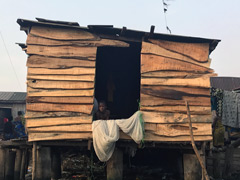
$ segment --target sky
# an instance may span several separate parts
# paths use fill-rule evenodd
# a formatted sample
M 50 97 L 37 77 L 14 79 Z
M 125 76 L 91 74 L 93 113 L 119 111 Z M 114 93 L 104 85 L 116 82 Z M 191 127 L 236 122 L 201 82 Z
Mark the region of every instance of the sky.
M 113 0 L 90 0 L 86 1 L 76 0 L 43 0 L 39 1 L 35 0 L 0 0 L 1 3 L 0 8 L 0 91 L 12 91 L 19 92 L 26 91 L 26 77 L 27 71 L 26 64 L 27 56 L 16 43 L 25 43 L 27 37 L 16 22 L 18 18 L 33 20 L 37 17 L 48 19 L 77 22 L 82 26 L 93 25 L 113 25 L 120 28 L 124 26 L 129 29 L 149 31 L 151 25 L 155 25 L 155 32 L 160 33 L 167 33 L 165 18 L 163 11 L 163 4 L 162 0 L 123 0 L 119 1 Z M 164 0 L 169 5 L 166 15 L 167 23 L 173 34 L 179 35 L 217 39 L 221 40 L 216 49 L 211 53 L 210 57 L 212 60 L 211 66 L 219 76 L 225 76 L 240 77 L 239 54 L 240 48 L 239 44 L 240 40 L 240 13 L 239 9 L 240 5 L 240 0 L 197 0 Z

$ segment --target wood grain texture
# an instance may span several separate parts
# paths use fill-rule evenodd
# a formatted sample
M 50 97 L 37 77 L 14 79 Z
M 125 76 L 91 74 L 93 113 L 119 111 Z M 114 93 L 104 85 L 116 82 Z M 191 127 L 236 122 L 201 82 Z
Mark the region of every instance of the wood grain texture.
M 142 55 L 146 54 L 150 54 L 159 56 L 163 57 L 170 58 L 181 61 L 195 64 L 200 66 L 209 68 L 210 66 L 210 62 L 208 58 L 205 59 L 205 61 L 201 62 L 189 57 L 182 54 L 177 53 L 172 51 L 170 51 L 157 45 L 151 43 L 143 42 L 141 51 Z
M 210 88 L 203 88 L 189 87 L 171 86 L 149 86 L 145 85 L 147 86 L 141 86 L 141 93 L 149 95 L 163 98 L 179 100 L 183 100 L 183 97 L 188 97 L 186 96 L 195 97 L 209 97 L 210 99 Z
M 172 58 L 159 56 L 150 54 L 141 54 L 141 73 L 151 72 L 160 71 L 182 71 L 186 72 L 205 73 L 209 73 L 213 72 L 213 70 L 207 67 L 200 66 L 196 64 L 191 63 L 178 60 Z
M 95 40 L 99 39 L 97 36 L 91 33 L 80 29 L 72 28 L 63 28 L 55 27 L 37 26 L 32 26 L 30 33 L 32 35 L 33 35 L 50 39 L 63 40 Z
M 27 119 L 26 123 L 26 127 L 34 127 L 51 126 L 63 125 L 80 124 L 91 124 L 92 122 L 92 116 L 91 116 L 81 115 L 83 116 L 73 117 L 53 117 L 45 118 L 31 119 Z
M 30 111 L 26 111 L 25 118 L 28 119 L 32 119 L 47 118 L 64 117 L 77 117 L 84 116 L 85 118 L 86 114 L 77 112 L 68 112 L 64 111 L 58 112 L 44 112 Z
M 95 78 L 95 75 L 81 75 L 77 76 L 71 75 L 73 76 L 69 75 L 28 75 L 27 78 L 29 80 L 46 80 L 63 81 L 80 81 L 89 82 L 93 82 Z
M 204 77 L 213 77 L 218 75 L 215 73 L 196 73 L 180 71 L 154 71 L 156 72 L 151 72 L 143 73 L 142 72 L 141 77 L 146 78 L 144 77 L 151 78 L 180 78 L 185 79 L 183 78 L 190 79 Z
M 26 94 L 30 97 L 35 96 L 53 96 L 51 97 L 60 96 L 73 96 L 71 97 L 76 96 L 88 96 L 93 97 L 94 93 L 94 91 L 93 89 L 87 90 L 50 90 L 38 89 L 34 89 L 30 87 L 27 87 L 27 90 L 28 94 Z
M 167 113 L 157 112 L 151 112 L 141 111 L 143 115 L 144 122 L 147 123 L 153 123 L 164 124 L 181 123 L 187 123 L 188 121 L 186 113 L 185 114 L 181 113 L 175 113 L 171 112 Z M 210 114 L 208 115 L 193 115 L 191 116 L 193 124 L 194 123 L 212 123 L 212 115 Z
M 73 67 L 75 68 L 61 69 L 55 69 L 39 68 L 28 68 L 28 75 L 34 75 L 32 74 L 43 75 L 95 75 L 95 68 L 87 68 Z
M 34 55 L 32 55 L 28 57 L 27 63 L 27 67 L 31 68 L 32 67 L 41 68 L 56 69 L 60 69 L 76 67 L 95 67 L 95 58 L 93 58 L 89 60 L 74 59 L 49 57 Z
M 194 97 L 182 96 L 182 100 L 177 100 L 164 98 L 158 97 L 153 96 L 141 93 L 140 98 L 141 107 L 142 106 L 167 106 L 174 105 L 172 106 L 181 105 L 185 105 L 185 100 L 187 100 L 191 106 L 211 106 L 210 98 L 208 97 Z
M 209 53 L 209 43 L 190 43 L 176 42 L 160 40 L 149 39 L 150 42 L 159 46 L 170 51 L 178 53 L 184 55 L 193 59 L 200 62 L 204 62 L 208 59 Z
M 161 78 L 141 78 L 141 85 L 158 85 L 171 86 L 175 86 L 192 87 L 209 88 L 210 88 L 210 78 L 208 77 L 202 77 L 204 78 L 187 79 L 173 78 L 175 79 Z
M 141 106 L 141 108 L 140 109 L 144 111 L 162 112 L 166 112 L 181 113 L 186 113 L 186 109 L 185 106 L 182 106 L 178 105 L 176 106 Z M 211 107 L 207 106 L 191 106 L 190 110 L 191 114 L 203 115 L 207 115 L 211 114 Z
M 78 41 L 74 40 L 62 41 L 64 40 L 56 40 L 44 38 L 39 36 L 35 36 L 31 34 L 29 34 L 27 38 L 27 45 L 34 45 L 53 46 L 64 46 L 68 45 L 71 46 L 90 47 L 100 47 L 105 46 L 124 47 L 129 47 L 129 44 L 125 42 L 117 40 L 106 39 L 90 40 L 85 41 L 83 40 Z
M 34 88 L 47 89 L 93 89 L 94 87 L 94 82 L 75 81 L 53 81 L 47 80 L 49 81 L 41 80 L 28 80 L 27 83 L 28 87 Z
M 92 130 L 92 124 L 76 124 L 72 125 L 68 124 L 70 125 L 57 125 L 41 127 L 30 127 L 28 128 L 28 132 L 52 132 L 50 133 L 55 132 L 77 132 L 75 133 L 84 132 L 91 132 Z
M 41 102 L 48 103 L 65 104 L 93 104 L 94 97 L 93 99 L 93 97 L 27 97 L 26 100 L 27 103 L 43 103 Z
M 27 105 L 26 103 L 26 110 L 31 111 L 49 112 L 54 111 L 64 111 L 75 112 L 79 112 L 89 114 L 91 114 L 93 105 L 89 104 L 59 104 L 41 103 L 31 103 L 33 104 L 28 103 Z
M 47 46 L 33 45 L 29 45 L 27 48 L 27 54 L 32 55 L 38 55 L 54 57 L 73 58 L 75 57 L 80 58 L 86 59 L 91 58 L 89 59 L 96 58 L 96 52 L 97 48 L 95 47 L 85 47 L 67 46 L 61 46 L 53 47 Z

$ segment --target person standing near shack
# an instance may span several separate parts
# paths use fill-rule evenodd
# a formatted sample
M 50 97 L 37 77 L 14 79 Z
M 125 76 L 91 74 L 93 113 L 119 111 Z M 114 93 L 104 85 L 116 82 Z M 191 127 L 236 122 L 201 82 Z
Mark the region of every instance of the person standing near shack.
M 4 140 L 9 140 L 13 138 L 14 138 L 14 127 L 12 123 L 13 118 L 11 116 L 6 123 L 4 125 L 3 134 Z
M 95 115 L 95 119 L 98 120 L 108 120 L 110 116 L 110 112 L 107 108 L 106 103 L 104 101 L 100 101 L 99 103 L 99 107 L 98 110 Z

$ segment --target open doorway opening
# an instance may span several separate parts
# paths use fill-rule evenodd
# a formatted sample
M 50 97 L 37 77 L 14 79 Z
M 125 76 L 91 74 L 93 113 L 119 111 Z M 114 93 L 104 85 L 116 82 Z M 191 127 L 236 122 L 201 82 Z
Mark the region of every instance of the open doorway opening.
M 138 110 L 138 101 L 140 97 L 140 61 L 141 43 L 131 43 L 130 47 L 126 48 L 114 47 L 102 47 L 98 48 L 97 54 L 96 67 L 95 96 L 98 101 L 105 101 L 111 113 L 110 115 L 110 119 L 114 119 L 127 118 L 131 116 L 135 112 Z
M 0 108 L 0 133 L 4 132 L 3 131 L 4 125 L 4 118 L 8 118 L 9 119 L 12 115 L 12 109 L 10 108 Z

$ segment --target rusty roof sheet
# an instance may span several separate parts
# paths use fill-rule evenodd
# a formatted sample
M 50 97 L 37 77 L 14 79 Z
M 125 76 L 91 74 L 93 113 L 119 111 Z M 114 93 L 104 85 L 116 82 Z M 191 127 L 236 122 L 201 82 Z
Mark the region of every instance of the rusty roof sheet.
M 240 88 L 240 78 L 238 77 L 211 77 L 210 79 L 211 87 L 217 88 L 225 90 L 232 91 L 237 89 Z
M 74 22 L 59 21 L 42 19 L 40 18 L 36 18 L 38 21 L 27 20 L 23 19 L 18 19 L 17 22 L 21 27 L 21 30 L 24 30 L 27 34 L 30 28 L 35 25 L 42 26 L 60 27 L 69 28 L 74 28 L 81 29 L 95 33 L 99 36 L 102 37 L 106 37 L 120 40 L 131 41 L 137 41 L 141 42 L 144 38 L 158 39 L 171 41 L 178 42 L 199 43 L 208 43 L 210 44 L 209 53 L 210 54 L 216 47 L 220 40 L 215 39 L 211 39 L 196 37 L 184 36 L 168 34 L 159 33 L 155 33 L 154 30 L 152 32 L 153 27 L 152 26 L 150 32 L 149 32 L 127 29 L 127 27 L 120 28 L 116 28 L 112 25 L 88 25 L 88 27 L 84 27 L 79 25 L 78 23 Z

